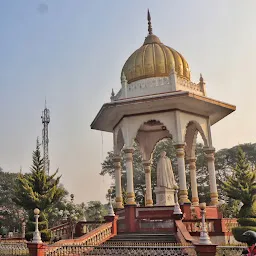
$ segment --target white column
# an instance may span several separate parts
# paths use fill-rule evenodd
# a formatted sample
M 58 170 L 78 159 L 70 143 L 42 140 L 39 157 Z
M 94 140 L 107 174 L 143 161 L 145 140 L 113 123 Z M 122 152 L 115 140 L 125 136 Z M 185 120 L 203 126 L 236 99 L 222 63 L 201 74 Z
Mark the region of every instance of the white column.
M 180 144 L 175 144 L 177 161 L 178 166 L 179 184 L 180 192 L 179 190 L 180 203 L 190 203 L 189 199 L 188 198 L 188 193 L 186 183 L 185 165 L 184 154 L 185 156 L 184 149 L 184 144 L 182 143 Z
M 196 158 L 190 158 L 189 160 L 188 158 L 189 164 L 190 176 L 191 182 L 192 198 L 192 205 L 194 206 L 198 206 L 199 204 L 198 192 L 197 187 L 196 169 Z
M 210 189 L 211 205 L 218 205 L 218 196 L 216 180 L 216 176 L 214 160 L 215 159 L 214 156 L 215 149 L 213 148 L 205 148 L 205 152 L 208 164 L 209 180 L 210 185 Z
M 136 205 L 135 198 L 134 188 L 133 175 L 133 156 L 134 148 L 130 147 L 132 148 L 126 148 L 124 149 L 125 155 L 126 164 L 127 182 L 127 205 Z
M 147 206 L 153 206 L 152 194 L 151 175 L 151 161 L 143 161 L 143 163 L 145 174 L 146 189 L 146 193 L 145 204 Z
M 115 170 L 115 180 L 116 198 L 115 197 L 116 204 L 116 208 L 119 209 L 123 208 L 122 190 L 121 181 L 121 157 L 117 155 L 113 157 L 113 159 Z

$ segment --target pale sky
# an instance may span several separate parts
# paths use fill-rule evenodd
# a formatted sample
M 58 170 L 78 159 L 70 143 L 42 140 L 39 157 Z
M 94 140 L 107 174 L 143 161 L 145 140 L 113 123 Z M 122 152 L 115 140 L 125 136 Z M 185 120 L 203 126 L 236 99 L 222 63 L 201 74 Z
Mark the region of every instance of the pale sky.
M 56 0 L 52 1 L 24 0 L 1 0 L 0 5 L 0 123 L 0 165 L 5 171 L 18 172 L 21 165 L 24 172 L 29 170 L 32 161 L 31 154 L 35 147 L 36 137 L 42 134 L 41 114 L 46 96 L 51 113 L 49 132 L 50 140 L 49 149 L 52 173 L 57 167 L 62 175 L 62 182 L 70 193 L 74 193 L 77 202 L 93 200 L 105 200 L 105 195 L 110 182 L 108 177 L 103 178 L 99 174 L 106 152 L 112 149 L 112 134 L 103 133 L 103 145 L 101 132 L 91 130 L 90 125 L 103 103 L 108 102 L 113 87 L 116 92 L 120 89 L 120 72 L 125 61 L 135 50 L 141 46 L 147 33 L 146 11 L 148 7 L 151 12 L 153 31 L 163 43 L 179 51 L 189 63 L 193 81 L 197 82 L 201 72 L 206 82 L 207 96 L 238 106 L 236 111 L 212 127 L 213 144 L 217 149 L 234 146 L 239 143 L 256 142 L 255 94 L 256 86 L 254 82 L 256 53 L 256 1 L 216 0 L 208 1 L 202 0 L 172 1 L 168 0 L 150 1 L 137 0 L 123 1 Z

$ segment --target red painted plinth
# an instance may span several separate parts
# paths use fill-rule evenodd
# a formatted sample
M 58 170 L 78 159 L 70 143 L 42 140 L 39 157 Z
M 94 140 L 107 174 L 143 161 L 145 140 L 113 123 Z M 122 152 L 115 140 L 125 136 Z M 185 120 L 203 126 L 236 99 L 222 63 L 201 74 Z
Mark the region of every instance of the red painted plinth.
M 27 243 L 27 246 L 29 250 L 29 255 L 32 256 L 44 256 L 46 248 L 47 248 L 47 245 L 42 243 L 33 243 L 29 242 L 31 243 Z
M 195 248 L 196 251 L 198 255 L 203 256 L 215 256 L 216 254 L 216 249 L 217 245 L 215 244 L 208 245 L 194 244 Z
M 126 232 L 136 232 L 136 205 L 125 205 L 125 218 Z

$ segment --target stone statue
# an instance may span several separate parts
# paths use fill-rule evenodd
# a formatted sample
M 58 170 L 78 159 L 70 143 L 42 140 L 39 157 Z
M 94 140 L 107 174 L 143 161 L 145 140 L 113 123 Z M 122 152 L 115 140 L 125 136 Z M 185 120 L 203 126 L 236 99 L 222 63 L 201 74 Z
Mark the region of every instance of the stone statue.
M 166 152 L 164 151 L 160 153 L 160 158 L 157 165 L 157 187 L 164 187 L 169 189 L 173 189 L 176 184 L 172 168 L 171 160 L 166 156 Z

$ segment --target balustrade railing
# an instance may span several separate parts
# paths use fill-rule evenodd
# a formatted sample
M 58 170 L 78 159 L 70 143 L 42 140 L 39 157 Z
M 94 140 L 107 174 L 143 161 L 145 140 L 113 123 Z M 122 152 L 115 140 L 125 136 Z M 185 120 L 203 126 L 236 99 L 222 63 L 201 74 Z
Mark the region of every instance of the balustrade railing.
M 204 95 L 205 94 L 204 89 L 200 84 L 197 84 L 182 78 L 178 77 L 177 76 L 177 81 L 179 89 L 187 90 L 192 92 L 197 93 L 201 95 Z
M 71 238 L 71 226 L 69 222 L 66 222 L 66 223 L 53 227 L 49 230 L 51 230 L 51 234 L 52 240 L 57 239 L 67 239 Z M 102 222 L 78 222 L 76 225 L 75 232 L 77 236 L 81 236 L 88 233 L 102 225 Z
M 76 239 L 62 240 L 48 246 L 45 255 L 49 256 L 62 255 L 66 255 L 66 253 L 87 253 L 94 248 L 90 246 L 96 246 L 101 244 L 110 238 L 114 235 L 112 232 L 112 227 L 113 223 L 109 222 L 104 224 L 88 233 Z
M 216 256 L 240 256 L 242 255 L 242 251 L 247 247 L 245 246 L 238 246 L 233 245 L 229 246 L 217 246 L 217 251 Z
M 103 224 L 100 222 L 84 222 L 86 223 L 81 223 L 80 225 L 81 231 L 79 231 L 83 234 L 86 234 L 97 228 L 101 226 Z
M 237 219 L 233 218 L 234 219 L 228 218 L 224 218 L 221 220 L 222 228 L 223 232 L 231 232 L 233 228 L 238 226 L 238 224 Z
M 199 221 L 184 221 L 184 225 L 185 225 L 187 230 L 190 232 L 201 232 L 202 230 L 202 223 L 199 219 Z M 210 232 L 215 232 L 214 225 L 214 221 L 208 221 L 208 219 L 205 223 L 207 231 Z
M 70 223 L 66 222 L 67 223 L 64 223 L 60 225 L 54 227 L 50 229 L 51 233 L 51 237 L 53 238 L 57 238 L 66 239 L 70 236 L 70 231 L 71 231 L 70 227 Z
M 23 242 L 1 242 L 0 245 L 0 256 L 12 256 L 29 255 L 29 252 L 27 247 L 27 243 Z

